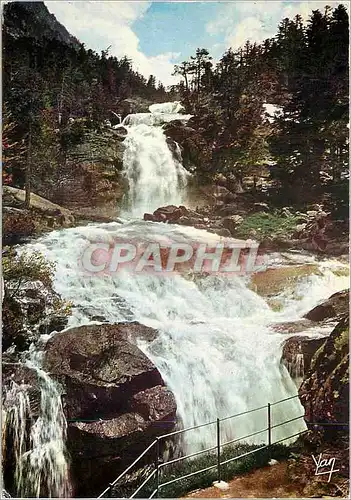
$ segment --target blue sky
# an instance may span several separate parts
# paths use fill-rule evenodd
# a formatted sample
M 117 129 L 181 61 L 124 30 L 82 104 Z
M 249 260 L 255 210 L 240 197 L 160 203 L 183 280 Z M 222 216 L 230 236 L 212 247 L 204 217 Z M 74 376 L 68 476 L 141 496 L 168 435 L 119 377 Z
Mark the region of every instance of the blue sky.
M 134 25 L 134 29 L 140 40 L 140 47 L 143 52 L 149 56 L 155 56 L 159 51 L 164 52 L 172 52 L 176 53 L 180 51 L 183 59 L 187 58 L 194 54 L 197 47 L 211 47 L 216 43 L 220 41 L 220 36 L 217 40 L 206 31 L 206 26 L 216 14 L 218 9 L 218 3 L 214 2 L 183 3 L 177 2 L 153 2 L 147 12 L 147 15 L 140 19 L 138 19 Z
M 281 19 L 299 14 L 306 20 L 313 10 L 324 9 L 325 5 L 337 6 L 341 2 L 327 1 L 270 1 L 194 2 L 112 1 L 88 1 L 50 0 L 45 2 L 48 8 L 68 30 L 89 48 L 99 51 L 111 46 L 110 53 L 119 57 L 126 55 L 132 59 L 136 69 L 146 76 L 153 74 L 166 85 L 177 82 L 177 77 L 172 77 L 174 65 L 193 55 L 197 47 L 203 47 L 209 50 L 215 61 L 230 47 L 237 48 L 244 44 L 247 39 L 259 42 L 274 35 Z

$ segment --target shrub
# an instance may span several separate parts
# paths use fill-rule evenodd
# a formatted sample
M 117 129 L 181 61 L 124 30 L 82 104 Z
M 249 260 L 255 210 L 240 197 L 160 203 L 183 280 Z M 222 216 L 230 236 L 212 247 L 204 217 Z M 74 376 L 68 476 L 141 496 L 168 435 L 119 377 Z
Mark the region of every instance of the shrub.
M 3 259 L 3 274 L 5 294 L 3 300 L 3 349 L 5 350 L 14 344 L 20 351 L 28 348 L 31 342 L 35 341 L 40 333 L 47 333 L 64 328 L 67 322 L 67 318 L 71 312 L 71 303 L 63 300 L 53 289 L 53 277 L 55 268 L 54 264 L 47 262 L 44 256 L 39 252 L 28 253 L 24 252 L 19 255 L 12 248 Z
M 271 214 L 262 212 L 252 214 L 247 216 L 237 229 L 235 236 L 242 238 L 247 238 L 255 236 L 259 239 L 272 238 L 285 238 L 290 236 L 294 232 L 299 220 L 298 216 L 292 215 L 287 216 L 278 211 Z

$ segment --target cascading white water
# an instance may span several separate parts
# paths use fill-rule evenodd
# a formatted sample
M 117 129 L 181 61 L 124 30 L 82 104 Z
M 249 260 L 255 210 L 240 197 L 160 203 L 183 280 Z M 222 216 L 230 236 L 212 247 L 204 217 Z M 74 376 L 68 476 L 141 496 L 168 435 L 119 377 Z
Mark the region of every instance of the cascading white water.
M 55 288 L 65 298 L 76 303 L 70 322 L 71 327 L 89 323 L 93 316 L 103 316 L 109 323 L 136 320 L 159 330 L 158 338 L 151 343 L 140 342 L 141 349 L 154 361 L 176 398 L 179 416 L 185 428 L 262 406 L 296 394 L 296 387 L 287 370 L 280 362 L 282 341 L 288 337 L 273 330 L 271 326 L 274 322 L 291 321 L 299 318 L 320 300 L 347 286 L 348 278 L 336 276 L 328 267 L 332 264 L 321 265 L 322 275 L 306 277 L 297 285 L 298 295 L 304 298 L 298 301 L 292 293 L 285 292 L 285 305 L 282 311 L 273 313 L 264 300 L 247 287 L 244 278 L 213 276 L 192 281 L 180 275 L 174 276 L 118 273 L 114 276 L 90 277 L 82 275 L 77 262 L 89 241 L 113 243 L 114 239 L 167 242 L 171 241 L 184 242 L 204 241 L 208 243 L 219 238 L 206 232 L 187 227 L 133 221 L 125 224 L 103 224 L 55 231 L 26 247 L 42 251 L 51 260 L 57 263 Z M 266 428 L 266 409 L 227 422 L 222 428 L 222 439 L 235 439 Z M 184 445 L 186 452 L 213 445 L 215 441 L 215 428 L 204 427 L 186 434 Z M 300 415 L 303 410 L 297 398 L 273 407 L 273 425 Z M 273 438 L 278 439 L 294 434 L 305 427 L 301 419 L 274 429 Z M 264 432 L 248 441 L 258 443 L 266 441 L 268 433 Z
M 185 189 L 188 173 L 184 168 L 178 158 L 173 155 L 167 143 L 167 139 L 163 131 L 162 125 L 173 120 L 180 120 L 186 123 L 191 116 L 180 114 L 182 107 L 178 102 L 158 104 L 150 106 L 150 113 L 140 113 L 128 115 L 118 127 L 122 126 L 127 129 L 127 135 L 124 141 L 125 149 L 123 160 L 124 170 L 129 186 L 127 215 L 141 218 L 145 212 L 152 212 L 159 207 L 170 204 L 180 205 L 184 202 Z
M 37 416 L 33 416 L 32 408 L 28 388 L 25 384 L 19 385 L 13 382 L 10 390 L 7 392 L 3 406 L 3 436 L 10 435 L 11 450 L 3 449 L 3 458 L 10 453 L 14 458 L 15 467 L 14 476 L 17 495 L 21 497 L 69 497 L 71 493 L 65 443 L 66 439 L 66 424 L 61 401 L 61 396 L 56 384 L 38 365 L 38 352 L 31 361 L 27 361 L 26 365 L 37 373 L 40 392 L 40 402 Z

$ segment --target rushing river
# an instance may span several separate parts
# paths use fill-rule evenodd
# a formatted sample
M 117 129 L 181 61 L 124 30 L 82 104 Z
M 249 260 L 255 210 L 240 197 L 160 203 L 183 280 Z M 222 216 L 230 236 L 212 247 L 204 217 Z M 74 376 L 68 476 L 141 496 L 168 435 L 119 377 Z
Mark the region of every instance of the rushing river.
M 149 114 L 130 115 L 123 121 L 128 131 L 124 161 L 124 169 L 130 185 L 130 208 L 124 213 L 122 222 L 90 225 L 51 232 L 25 247 L 30 251 L 39 250 L 50 260 L 56 263 L 55 289 L 63 298 L 74 302 L 74 307 L 68 326 L 88 325 L 97 316 L 110 323 L 136 320 L 158 330 L 158 338 L 151 343 L 140 342 L 140 347 L 153 361 L 176 398 L 179 419 L 185 428 L 267 405 L 296 394 L 296 386 L 280 360 L 282 341 L 287 337 L 272 328 L 273 323 L 298 319 L 320 300 L 347 286 L 348 278 L 337 276 L 332 272 L 333 260 L 320 265 L 320 274 L 303 278 L 295 288 L 283 292 L 283 310 L 274 313 L 265 300 L 248 287 L 248 277 L 214 275 L 193 280 L 179 274 L 165 275 L 120 272 L 112 276 L 87 276 L 80 270 L 79 260 L 88 243 L 97 241 L 112 244 L 115 239 L 151 242 L 216 242 L 220 237 L 194 228 L 141 221 L 141 215 L 165 204 L 178 204 L 185 200 L 187 175 L 178 158 L 174 157 L 168 148 L 162 126 L 165 122 L 179 118 L 185 121 L 189 118 L 176 113 L 180 111 L 178 103 L 167 103 L 153 108 Z M 229 440 L 257 432 L 267 427 L 266 408 L 247 416 L 227 421 L 222 430 L 222 440 Z M 186 433 L 183 451 L 190 452 L 213 445 L 215 429 L 210 426 Z M 273 425 L 298 416 L 304 411 L 296 398 L 285 403 L 273 407 Z M 274 429 L 273 440 L 281 439 L 305 429 L 303 421 L 298 420 Z M 267 430 L 247 440 L 258 444 L 267 440 Z M 279 255 L 272 255 L 272 264 L 282 259 Z M 58 422 L 58 407 L 51 413 Z M 57 433 L 47 439 L 58 439 Z M 64 440 L 64 431 L 59 435 Z

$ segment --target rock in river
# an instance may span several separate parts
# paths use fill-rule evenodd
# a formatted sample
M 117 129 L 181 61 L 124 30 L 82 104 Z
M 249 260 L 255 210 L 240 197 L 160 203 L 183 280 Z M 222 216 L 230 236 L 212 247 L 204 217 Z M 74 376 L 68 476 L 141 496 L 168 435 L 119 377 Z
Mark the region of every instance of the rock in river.
M 47 343 L 44 363 L 47 371 L 63 385 L 64 391 L 63 401 L 65 413 L 68 419 L 68 447 L 72 460 L 72 471 L 76 489 L 75 495 L 85 495 L 97 494 L 142 452 L 155 436 L 166 433 L 174 428 L 176 413 L 176 403 L 173 395 L 165 386 L 160 373 L 154 365 L 137 346 L 137 338 L 151 341 L 156 337 L 157 331 L 133 321 L 132 323 L 107 324 L 83 326 L 58 333 Z

